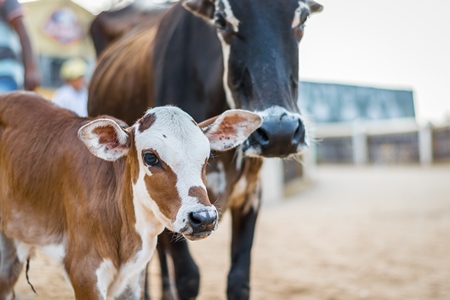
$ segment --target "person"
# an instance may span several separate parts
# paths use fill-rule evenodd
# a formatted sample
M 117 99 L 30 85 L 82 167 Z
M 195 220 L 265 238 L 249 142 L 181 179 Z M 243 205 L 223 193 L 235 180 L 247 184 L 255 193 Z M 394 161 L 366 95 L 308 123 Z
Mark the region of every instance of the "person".
M 21 89 L 34 90 L 39 86 L 40 80 L 30 40 L 23 21 L 23 9 L 17 0 L 0 0 L 0 92 L 4 92 Z
M 87 70 L 87 64 L 82 58 L 72 58 L 63 63 L 60 70 L 60 76 L 65 82 L 65 84 L 56 90 L 52 98 L 53 102 L 58 105 L 74 112 L 81 117 L 85 117 L 88 116 L 87 106 L 88 98 L 88 92 L 84 80 Z

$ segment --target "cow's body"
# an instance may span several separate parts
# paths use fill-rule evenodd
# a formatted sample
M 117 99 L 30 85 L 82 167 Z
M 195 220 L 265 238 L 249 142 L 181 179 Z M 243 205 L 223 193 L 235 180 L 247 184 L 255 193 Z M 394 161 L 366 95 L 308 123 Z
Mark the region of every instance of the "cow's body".
M 259 175 L 264 157 L 286 157 L 298 154 L 307 147 L 308 139 L 297 105 L 298 63 L 298 43 L 301 39 L 305 22 L 309 14 L 321 10 L 321 6 L 311 0 L 285 0 L 281 1 L 261 0 L 184 0 L 174 6 L 162 19 L 155 34 L 155 28 L 151 27 L 145 32 L 124 38 L 111 46 L 102 55 L 92 78 L 90 89 L 89 112 L 93 116 L 105 113 L 120 117 L 129 122 L 135 120 L 140 112 L 131 110 L 131 107 L 160 105 L 171 103 L 181 107 L 198 120 L 208 118 L 231 107 L 247 109 L 258 113 L 263 119 L 263 125 L 239 148 L 211 159 L 207 171 L 208 194 L 213 199 L 218 199 L 217 205 L 221 213 L 230 208 L 232 215 L 231 267 L 228 277 L 228 299 L 248 299 L 250 290 L 250 254 L 261 195 Z M 160 239 L 160 258 L 162 262 L 163 287 L 166 298 L 170 299 L 165 253 L 169 253 L 174 261 L 176 285 L 180 299 L 190 299 L 197 296 L 199 284 L 198 269 L 190 256 L 185 242 L 169 243 L 170 237 L 162 235 Z M 121 99 L 129 99 L 129 104 Z
M 150 1 L 144 0 L 142 1 L 137 1 L 121 9 L 113 11 L 106 11 L 102 12 L 95 18 L 90 27 L 90 33 L 92 37 L 97 56 L 109 45 L 123 36 L 155 25 L 159 21 L 162 16 L 170 7 L 170 3 L 162 4 L 155 4 Z
M 149 110 L 133 127 L 123 129 L 114 120 L 102 118 L 93 120 L 80 118 L 32 93 L 18 93 L 0 95 L 0 299 L 12 299 L 12 289 L 24 262 L 36 247 L 62 263 L 78 299 L 106 299 L 107 294 L 119 299 L 143 299 L 144 270 L 156 247 L 157 236 L 166 227 L 193 240 L 206 237 L 216 228 L 216 208 L 209 203 L 204 182 L 205 165 L 211 148 L 227 149 L 234 146 L 252 131 L 234 128 L 238 122 L 256 130 L 259 118 L 239 111 L 219 118 L 203 132 L 190 116 L 175 107 L 166 107 Z M 229 132 L 224 133 L 223 124 Z M 251 121 L 242 120 L 250 116 Z

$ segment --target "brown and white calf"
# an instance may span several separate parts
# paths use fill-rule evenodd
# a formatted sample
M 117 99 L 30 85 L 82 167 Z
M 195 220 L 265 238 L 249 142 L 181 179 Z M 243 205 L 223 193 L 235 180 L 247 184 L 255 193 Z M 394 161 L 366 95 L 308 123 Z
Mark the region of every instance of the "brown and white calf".
M 230 110 L 211 121 L 197 125 L 189 115 L 175 107 L 162 107 L 151 109 L 130 128 L 121 127 L 119 121 L 111 118 L 90 119 L 76 117 L 73 113 L 55 106 L 34 93 L 16 92 L 0 96 L 0 299 L 14 298 L 13 288 L 24 263 L 36 247 L 63 263 L 77 299 L 106 299 L 107 295 L 122 299 L 143 299 L 144 270 L 154 251 L 158 235 L 166 227 L 192 240 L 206 238 L 217 225 L 217 210 L 209 201 L 205 186 L 205 172 L 210 150 L 227 150 L 244 141 L 261 123 L 260 116 L 241 110 Z

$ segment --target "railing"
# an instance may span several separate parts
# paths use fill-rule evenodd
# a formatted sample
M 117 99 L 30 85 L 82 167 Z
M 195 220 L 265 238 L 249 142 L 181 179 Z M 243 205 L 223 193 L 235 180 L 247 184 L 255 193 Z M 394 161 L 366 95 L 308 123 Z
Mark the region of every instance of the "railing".
M 337 124 L 315 125 L 314 136 L 317 142 L 312 144 L 308 152 L 302 157 L 303 165 L 301 165 L 294 160 L 265 159 L 262 175 L 263 197 L 263 202 L 277 202 L 287 195 L 291 195 L 308 186 L 314 180 L 315 164 L 325 164 L 424 164 L 450 162 L 450 124 L 437 126 L 429 124 L 419 126 L 414 119 L 405 119 L 392 121 L 374 122 L 361 122 L 350 124 Z
M 317 142 L 315 146 L 316 162 L 320 164 L 327 163 L 383 164 L 421 163 L 425 164 L 436 162 L 450 161 L 450 124 L 435 126 L 427 124 L 420 127 L 414 119 L 403 119 L 405 120 L 366 122 L 361 122 L 349 124 L 336 124 L 316 125 L 315 136 Z
M 442 161 L 450 159 L 450 125 L 446 125 L 448 126 L 443 126 L 434 128 L 432 133 L 433 147 L 433 157 L 436 162 Z

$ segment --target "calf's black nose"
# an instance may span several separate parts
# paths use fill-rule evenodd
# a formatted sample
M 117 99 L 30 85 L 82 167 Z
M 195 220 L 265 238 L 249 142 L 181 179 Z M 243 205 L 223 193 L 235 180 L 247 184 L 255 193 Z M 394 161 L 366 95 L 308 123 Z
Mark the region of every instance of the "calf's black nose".
M 201 210 L 199 211 L 191 212 L 189 215 L 189 221 L 192 227 L 194 232 L 198 232 L 209 231 L 214 230 L 217 220 L 217 214 L 215 211 L 209 210 Z

